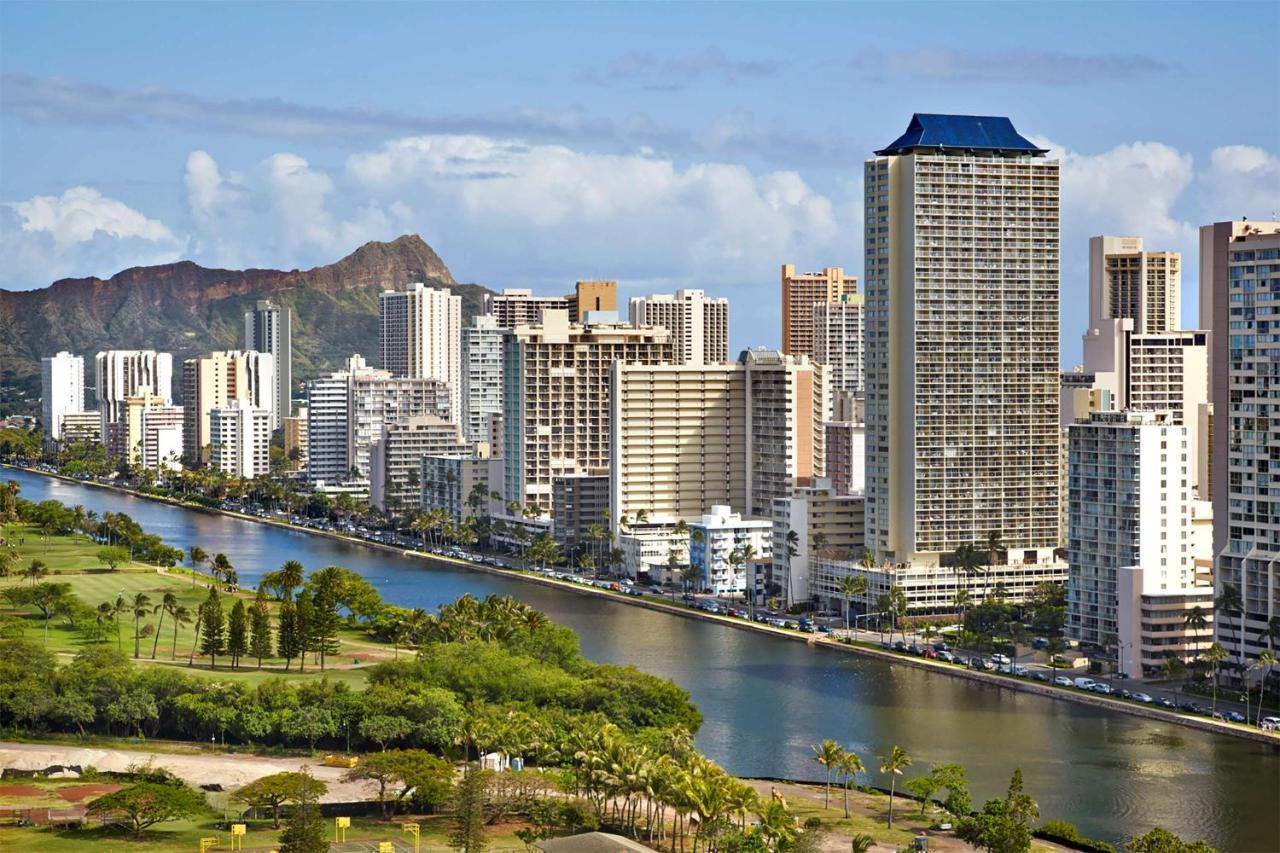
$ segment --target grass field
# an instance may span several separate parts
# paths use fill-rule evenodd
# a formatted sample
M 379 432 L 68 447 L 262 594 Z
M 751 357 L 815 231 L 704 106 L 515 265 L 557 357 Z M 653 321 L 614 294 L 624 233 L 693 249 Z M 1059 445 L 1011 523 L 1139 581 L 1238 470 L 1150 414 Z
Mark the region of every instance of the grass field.
M 34 558 L 45 562 L 50 572 L 42 581 L 69 583 L 73 594 L 91 608 L 122 597 L 131 602 L 137 593 L 146 593 L 153 608 L 168 592 L 193 613 L 208 594 L 208 579 L 184 568 L 162 569 L 134 562 L 111 571 L 96 558 L 100 546 L 83 536 L 46 537 L 30 526 L 13 524 L 0 527 L 0 534 L 20 552 L 15 574 L 0 579 L 0 590 L 32 583 L 20 574 Z M 255 683 L 279 676 L 300 680 L 327 678 L 357 686 L 364 684 L 364 669 L 371 664 L 394 657 L 394 649 L 365 637 L 359 630 L 345 628 L 339 633 L 339 653 L 328 658 L 325 672 L 309 660 L 305 672 L 299 672 L 296 660 L 287 672 L 281 658 L 264 659 L 264 667 L 258 670 L 256 661 L 243 661 L 239 669 L 231 669 L 228 659 L 219 658 L 217 669 L 210 669 L 207 659 L 196 653 L 193 666 L 188 666 L 196 639 L 194 623 L 179 627 L 175 649 L 172 618 L 152 612 L 139 620 L 141 664 L 178 666 L 195 675 Z M 50 621 L 46 642 L 44 620 L 31 608 L 14 608 L 0 598 L 0 620 L 9 623 L 7 636 L 20 636 L 43 645 L 61 656 L 71 656 L 95 642 L 117 643 L 116 624 L 108 625 L 105 639 L 99 640 L 57 618 Z M 119 648 L 132 657 L 134 649 L 134 620 L 131 612 L 118 616 Z M 233 602 L 224 601 L 224 613 L 229 611 Z M 150 660 L 154 643 L 156 660 Z M 153 633 L 158 626 L 158 644 Z

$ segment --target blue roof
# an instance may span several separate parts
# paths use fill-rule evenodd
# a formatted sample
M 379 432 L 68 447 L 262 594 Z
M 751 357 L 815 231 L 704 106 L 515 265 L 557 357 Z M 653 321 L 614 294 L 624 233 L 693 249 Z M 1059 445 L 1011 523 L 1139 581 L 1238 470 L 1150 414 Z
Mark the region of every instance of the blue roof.
M 916 149 L 951 150 L 967 150 L 1031 154 L 1046 154 L 1048 149 L 1041 149 L 1019 134 L 1007 117 L 924 114 L 913 114 L 906 132 L 884 149 L 874 152 L 881 156 L 907 153 Z

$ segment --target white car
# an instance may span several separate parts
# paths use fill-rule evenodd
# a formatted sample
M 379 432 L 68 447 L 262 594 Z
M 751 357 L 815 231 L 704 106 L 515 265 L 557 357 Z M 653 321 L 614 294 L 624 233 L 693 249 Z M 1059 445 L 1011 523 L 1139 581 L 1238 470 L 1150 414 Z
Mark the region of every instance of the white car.
M 1072 680 L 1064 676 L 1057 676 L 1053 678 L 1053 683 L 1058 686 L 1070 688 L 1074 686 Z
M 1268 731 L 1280 731 L 1280 716 L 1267 716 L 1262 719 L 1261 724 L 1261 729 Z
M 1133 694 L 1131 698 L 1136 701 L 1146 704 L 1150 704 L 1154 701 L 1153 697 L 1148 694 L 1141 692 Z
M 990 659 L 999 666 L 1011 665 L 1012 661 L 1009 657 L 1002 654 L 993 654 Z

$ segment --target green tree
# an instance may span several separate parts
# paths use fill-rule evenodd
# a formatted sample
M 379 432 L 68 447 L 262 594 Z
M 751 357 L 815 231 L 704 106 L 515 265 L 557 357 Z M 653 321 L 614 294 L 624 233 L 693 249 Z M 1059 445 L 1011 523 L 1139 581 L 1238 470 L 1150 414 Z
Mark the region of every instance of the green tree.
M 310 592 L 304 589 L 297 594 L 294 600 L 294 616 L 296 627 L 297 648 L 299 663 L 299 672 L 305 672 L 306 656 L 308 651 L 314 650 L 314 605 Z
M 261 669 L 264 658 L 271 656 L 272 648 L 272 634 L 269 608 L 266 599 L 265 591 L 260 585 L 257 596 L 249 611 L 249 627 L 250 633 L 248 654 L 257 659 L 258 668 Z
M 153 612 L 158 613 L 160 618 L 156 626 L 153 641 L 153 647 L 150 659 L 155 660 L 160 636 L 163 625 L 164 618 L 166 614 L 172 616 L 174 610 L 178 605 L 178 600 L 176 595 L 172 591 L 168 591 L 163 594 L 161 602 L 155 606 Z
M 1133 837 L 1126 843 L 1125 848 L 1126 853 L 1215 853 L 1215 849 L 1202 841 L 1186 842 L 1175 834 L 1161 827 L 1156 827 L 1143 835 Z
M 232 660 L 232 669 L 238 668 L 240 658 L 248 651 L 248 615 L 243 600 L 237 598 L 230 612 L 227 623 L 227 636 L 226 649 Z
M 322 587 L 312 596 L 313 610 L 310 634 L 309 647 L 319 655 L 320 666 L 322 673 L 325 669 L 327 656 L 337 653 L 339 646 L 337 633 L 341 622 L 337 612 L 337 603 L 334 592 Z
M 97 559 L 114 571 L 122 564 L 129 560 L 129 553 L 128 549 L 120 546 L 108 546 L 100 549 L 97 553 Z
M 844 753 L 840 745 L 833 740 L 827 739 L 822 742 L 811 747 L 814 761 L 824 767 L 826 774 L 824 797 L 824 808 L 829 807 L 829 794 L 832 777 Z
M 375 714 L 364 717 L 360 722 L 358 728 L 360 735 L 366 739 L 378 743 L 382 751 L 386 751 L 389 743 L 407 736 L 413 730 L 413 723 L 408 719 L 400 715 Z
M 304 772 L 289 772 L 285 771 L 260 778 L 237 790 L 230 798 L 257 809 L 271 809 L 273 818 L 273 828 L 280 829 L 280 807 L 287 803 L 314 802 L 327 791 L 327 785 Z
M 450 846 L 468 853 L 482 853 L 489 846 L 484 827 L 487 821 L 485 809 L 489 786 L 488 773 L 477 765 L 469 763 L 455 786 L 451 803 L 452 809 L 452 826 L 449 836 Z
M 891 784 L 888 815 L 888 827 L 892 828 L 894 798 L 896 789 L 896 780 L 903 772 L 905 768 L 911 765 L 912 760 L 908 753 L 899 746 L 894 745 L 888 754 L 880 757 L 880 773 L 890 775 Z
M 187 818 L 204 810 L 207 806 L 202 795 L 184 785 L 175 783 L 139 782 L 91 801 L 86 810 L 87 816 L 123 820 L 131 826 L 135 837 L 140 837 L 147 828 L 159 823 Z
M 301 653 L 301 647 L 295 610 L 293 602 L 286 598 L 280 605 L 277 617 L 277 626 L 276 639 L 278 656 L 284 659 L 286 664 L 285 669 L 289 670 L 292 660 Z
M 1215 642 L 1202 655 L 1203 659 L 1210 665 L 1212 672 L 1212 690 L 1211 713 L 1216 712 L 1216 697 L 1219 672 L 1221 664 L 1226 661 L 1229 655 L 1225 648 Z
M 139 592 L 134 595 L 130 605 L 130 610 L 133 616 L 135 631 L 135 641 L 134 660 L 138 659 L 140 655 L 140 641 L 141 637 L 140 624 L 142 619 L 151 613 L 151 598 L 145 593 Z
M 836 768 L 840 778 L 843 796 L 844 817 L 849 818 L 848 792 L 850 785 L 856 778 L 857 774 L 864 772 L 864 766 L 860 758 L 855 752 L 843 750 Z
M 201 653 L 210 656 L 212 670 L 216 665 L 216 656 L 225 650 L 225 621 L 217 585 L 209 587 L 208 595 L 200 607 L 199 628 Z
M 315 799 L 304 799 L 298 803 L 289 818 L 279 840 L 279 853 L 328 853 L 330 845 L 326 836 L 327 822 L 322 816 Z
M 992 799 L 987 801 L 977 815 L 963 819 L 957 831 L 961 838 L 991 853 L 1025 853 L 1030 850 L 1032 834 L 1029 824 L 1039 818 L 1038 804 L 1023 790 L 1023 777 L 1021 768 L 1016 768 L 1012 776 L 1005 800 Z
M 49 570 L 47 565 L 44 561 L 37 559 L 33 559 L 25 570 L 24 575 L 31 580 L 33 586 L 42 578 L 49 574 Z

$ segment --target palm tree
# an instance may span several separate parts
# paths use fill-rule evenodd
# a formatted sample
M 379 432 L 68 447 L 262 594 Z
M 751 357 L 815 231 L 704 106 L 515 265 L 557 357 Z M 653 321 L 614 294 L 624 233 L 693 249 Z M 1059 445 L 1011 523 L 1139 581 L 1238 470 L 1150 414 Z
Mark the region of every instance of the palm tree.
M 793 602 L 793 592 L 792 581 L 793 577 L 792 562 L 799 552 L 799 534 L 794 530 L 788 529 L 785 539 L 785 543 L 787 559 L 787 603 L 789 607 Z
M 95 625 L 98 639 L 103 640 L 105 633 L 105 627 L 106 623 L 115 621 L 114 608 L 110 602 L 101 602 L 96 609 L 95 618 Z
M 176 659 L 176 648 L 179 629 L 183 626 L 191 624 L 194 618 L 190 609 L 183 605 L 178 605 L 171 611 L 171 618 L 174 624 L 173 633 L 173 643 L 171 651 L 171 660 Z
M 868 587 L 868 581 L 866 575 L 858 575 L 848 574 L 841 578 L 838 586 L 840 593 L 844 596 L 846 605 L 846 627 L 852 627 L 851 614 L 851 606 L 853 598 L 865 594 Z
M 154 608 L 154 612 L 160 613 L 160 618 L 157 624 L 153 644 L 153 649 L 151 655 L 152 660 L 156 659 L 156 654 L 159 637 L 163 623 L 164 615 L 173 613 L 178 604 L 176 596 L 171 591 L 164 593 L 161 603 Z
M 1189 632 L 1198 633 L 1205 630 L 1209 624 L 1208 619 L 1203 607 L 1197 605 L 1186 611 L 1183 618 L 1184 626 Z
M 880 772 L 890 774 L 891 784 L 888 814 L 888 827 L 892 828 L 894 798 L 896 789 L 896 777 L 903 774 L 903 769 L 911 765 L 913 759 L 900 746 L 894 745 L 888 755 L 880 757 Z
M 1209 663 L 1212 669 L 1212 694 L 1211 713 L 1216 712 L 1216 694 L 1218 682 L 1219 665 L 1229 657 L 1229 653 L 1219 644 L 1215 642 L 1203 653 L 1202 658 Z
M 122 651 L 119 617 L 129 611 L 129 603 L 121 593 L 112 604 L 112 609 L 114 617 L 117 639 L 118 651 Z
M 24 572 L 25 576 L 29 578 L 34 586 L 40 578 L 47 576 L 49 572 L 47 565 L 44 561 L 34 558 Z
M 1242 668 L 1245 664 L 1245 656 L 1244 645 L 1245 641 L 1244 612 L 1244 606 L 1239 588 L 1228 584 L 1223 584 L 1221 592 L 1214 603 L 1214 608 L 1218 613 L 1233 614 L 1238 617 L 1239 645 L 1238 662 Z M 1215 631 L 1222 636 L 1222 630 Z
M 211 573 L 215 579 L 215 585 L 220 585 L 228 581 L 232 574 L 233 570 L 232 564 L 224 553 L 217 553 L 213 559 L 210 568 Z
M 151 599 L 147 594 L 140 592 L 135 594 L 130 605 L 130 609 L 134 618 L 135 632 L 135 649 L 134 658 L 137 659 L 140 655 L 140 619 L 151 613 Z
M 972 604 L 972 597 L 968 589 L 957 587 L 952 603 L 956 608 L 960 623 L 963 627 L 965 610 Z
M 1260 686 L 1260 692 L 1257 718 L 1259 727 L 1261 723 L 1263 707 L 1267 682 L 1271 676 L 1272 670 L 1278 661 L 1274 653 L 1268 649 L 1259 653 L 1255 665 L 1256 667 L 1265 669 L 1265 670 Z
M 855 779 L 858 773 L 864 772 L 865 767 L 857 754 L 851 751 L 843 751 L 836 768 L 842 783 L 844 814 L 845 818 L 849 818 L 848 794 L 849 782 Z
M 982 555 L 976 546 L 971 543 L 962 543 L 952 554 L 953 565 L 958 576 L 963 575 L 967 580 L 981 573 L 982 563 Z
M 1007 555 L 1007 550 L 1003 543 L 1003 538 L 1001 533 L 997 530 L 993 530 L 988 532 L 985 544 L 985 548 L 989 566 L 997 565 L 1000 557 Z
M 821 744 L 812 746 L 813 760 L 825 768 L 826 772 L 826 780 L 824 798 L 824 808 L 829 806 L 829 790 L 833 773 L 837 768 L 845 751 L 834 740 L 826 739 Z
M 196 580 L 196 575 L 199 571 L 199 567 L 208 560 L 208 554 L 199 545 L 193 545 L 189 547 L 189 558 L 193 571 L 192 584 L 194 587 Z

